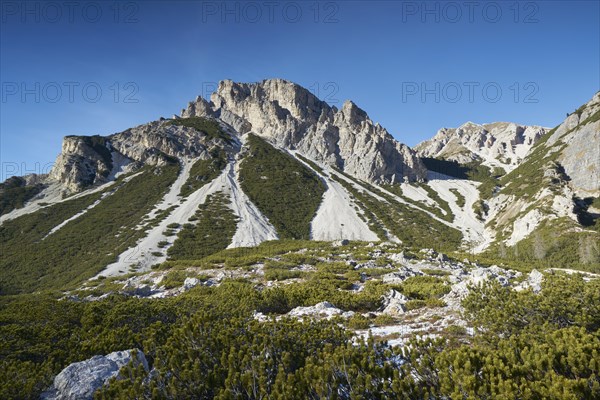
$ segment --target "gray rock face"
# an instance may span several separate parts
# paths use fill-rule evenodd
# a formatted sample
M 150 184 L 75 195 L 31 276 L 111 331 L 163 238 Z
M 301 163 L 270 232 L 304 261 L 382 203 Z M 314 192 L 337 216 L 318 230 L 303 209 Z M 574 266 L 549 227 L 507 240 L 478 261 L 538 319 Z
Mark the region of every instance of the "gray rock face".
M 109 149 L 106 145 L 107 141 L 104 137 L 97 137 L 68 136 L 63 139 L 61 154 L 58 157 L 50 173 L 50 178 L 62 182 L 70 191 L 78 191 L 85 187 L 98 183 L 105 182 L 112 169 L 112 157 Z
M 135 362 L 141 363 L 147 372 L 148 365 L 144 354 L 138 350 L 116 351 L 105 356 L 95 356 L 90 359 L 84 361 L 71 364 L 63 370 L 55 377 L 54 382 L 50 390 L 44 393 L 41 398 L 45 400 L 81 400 L 92 399 L 95 392 L 108 382 L 110 378 L 118 376 L 119 370 L 134 359 L 134 352 L 137 352 Z
M 566 145 L 559 156 L 558 161 L 563 167 L 570 180 L 569 184 L 574 191 L 582 197 L 599 194 L 600 188 L 600 120 L 590 122 L 592 116 L 600 111 L 600 91 L 583 107 L 580 114 L 573 113 L 559 126 L 553 136 L 549 139 L 549 143 L 559 141 Z
M 400 284 L 409 278 L 414 276 L 423 275 L 423 273 L 417 270 L 416 270 L 402 266 L 396 271 L 386 274 L 382 276 L 382 282 L 385 284 Z
M 440 158 L 461 163 L 466 163 L 474 161 L 480 161 L 485 165 L 502 168 L 507 172 L 518 166 L 538 139 L 549 130 L 539 126 L 526 126 L 505 122 L 499 122 L 482 125 L 468 122 L 457 128 L 443 128 L 431 139 L 418 144 L 415 148 L 420 157 Z
M 212 139 L 192 128 L 182 126 L 172 125 L 167 121 L 156 121 L 129 129 L 120 133 L 110 136 L 110 143 L 113 148 L 131 159 L 151 164 L 160 163 L 160 153 L 177 158 L 193 157 L 208 158 L 208 151 L 213 145 L 217 144 L 227 147 L 221 140 Z
M 268 139 L 276 145 L 287 149 L 294 150 L 318 162 L 334 166 L 361 179 L 376 182 L 402 182 L 405 176 L 410 180 L 424 179 L 426 175 L 425 167 L 411 149 L 395 140 L 383 127 L 372 122 L 366 113 L 350 101 L 345 102 L 340 110 L 325 103 L 300 86 L 282 79 L 272 79 L 253 84 L 236 83 L 227 80 L 220 82 L 218 89 L 211 97 L 211 103 L 199 98 L 182 111 L 182 116 L 216 116 L 243 133 L 251 131 Z

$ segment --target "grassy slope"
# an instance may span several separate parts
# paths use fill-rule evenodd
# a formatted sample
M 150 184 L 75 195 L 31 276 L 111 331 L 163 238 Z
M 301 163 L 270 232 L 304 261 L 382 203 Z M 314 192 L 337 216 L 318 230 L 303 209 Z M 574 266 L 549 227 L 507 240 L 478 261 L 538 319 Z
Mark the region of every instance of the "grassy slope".
M 320 204 L 325 190 L 325 186 L 315 173 L 291 156 L 276 149 L 262 139 L 253 135 L 249 135 L 248 142 L 249 152 L 240 165 L 240 177 L 242 189 L 273 225 L 282 239 L 308 239 L 310 235 L 310 224 Z
M 444 277 L 418 276 L 392 286 L 369 279 L 361 292 L 346 290 L 360 275 L 340 256 L 328 262 L 320 261 L 321 250 L 333 258 L 340 249 L 318 242 L 280 241 L 249 249 L 224 250 L 219 257 L 226 265 L 241 251 L 251 252 L 253 256 L 282 256 L 273 266 L 280 271 L 289 271 L 300 258 L 314 267 L 306 281 L 266 288 L 244 280 L 224 280 L 219 287 L 199 286 L 177 297 L 158 299 L 134 298 L 115 294 L 93 302 L 62 300 L 43 294 L 0 297 L 0 398 L 38 398 L 59 371 L 71 363 L 114 351 L 132 348 L 139 348 L 158 373 L 148 377 L 147 371 L 124 370 L 124 380 L 114 381 L 97 394 L 98 398 L 130 398 L 132 393 L 149 398 L 225 398 L 233 391 L 252 393 L 258 382 L 265 397 L 293 399 L 309 398 L 321 387 L 318 398 L 332 398 L 327 389 L 353 391 L 360 398 L 402 398 L 449 398 L 458 393 L 458 398 L 519 398 L 523 392 L 531 393 L 530 398 L 596 398 L 600 395 L 597 355 L 600 350 L 598 331 L 600 324 L 600 280 L 585 283 L 579 276 L 546 276 L 540 295 L 528 290 L 517 292 L 493 282 L 476 288 L 464 301 L 466 319 L 475 329 L 475 336 L 449 335 L 451 326 L 437 340 L 411 341 L 405 349 L 388 347 L 371 338 L 367 344 L 351 340 L 344 327 L 360 329 L 376 326 L 379 320 L 357 314 L 349 320 L 315 321 L 307 318 L 301 323 L 284 318 L 258 322 L 254 316 L 255 310 L 276 316 L 296 307 L 327 300 L 344 310 L 352 310 L 362 313 L 380 309 L 382 295 L 394 287 L 410 298 L 407 307 L 434 305 L 449 288 Z M 306 252 L 284 255 L 294 247 L 297 251 L 306 246 Z M 274 262 L 269 259 L 254 258 L 254 262 Z M 360 250 L 369 259 L 367 246 Z M 407 358 L 410 362 L 392 363 Z M 345 248 L 357 248 L 355 242 Z
M 179 168 L 175 164 L 154 170 L 150 168 L 144 173 L 121 185 L 115 193 L 107 197 L 98 205 L 45 239 L 41 240 L 51 229 L 96 201 L 102 194 L 97 193 L 54 205 L 5 223 L 0 228 L 0 241 L 2 248 L 2 257 L 0 261 L 0 294 L 27 292 L 44 289 L 56 289 L 74 285 L 100 272 L 105 265 L 116 260 L 118 255 L 137 241 L 145 232 L 134 228 L 160 199 L 176 178 Z
M 215 120 L 199 117 L 191 117 L 189 118 L 183 118 L 175 119 L 169 122 L 172 125 L 189 127 L 194 129 L 207 135 L 208 138 L 213 139 L 220 139 L 224 141 L 229 144 L 233 143 L 231 136 L 222 130 L 219 125 Z
M 544 221 L 533 233 L 513 247 L 508 248 L 497 242 L 483 255 L 492 258 L 513 261 L 519 263 L 535 264 L 539 267 L 575 268 L 595 272 L 600 272 L 600 246 L 598 242 L 600 230 L 600 221 L 596 219 L 583 229 L 580 225 L 569 219 L 562 218 L 553 220 Z M 518 199 L 533 201 L 536 194 L 544 188 L 548 188 L 552 191 L 557 192 L 561 190 L 562 182 L 544 176 L 544 169 L 553 168 L 562 175 L 562 168 L 557 162 L 558 156 L 566 145 L 559 140 L 550 146 L 546 143 L 556 130 L 555 127 L 537 142 L 523 163 L 517 168 L 499 179 L 500 193 L 507 195 L 513 195 Z M 599 111 L 563 135 L 564 136 L 581 126 L 596 121 L 600 118 Z M 508 222 L 509 226 L 518 217 L 516 216 Z

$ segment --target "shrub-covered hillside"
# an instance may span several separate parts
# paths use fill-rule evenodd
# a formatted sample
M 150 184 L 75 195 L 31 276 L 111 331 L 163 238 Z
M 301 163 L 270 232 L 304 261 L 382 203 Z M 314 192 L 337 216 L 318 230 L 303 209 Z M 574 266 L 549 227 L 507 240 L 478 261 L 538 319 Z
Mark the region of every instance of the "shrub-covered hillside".
M 473 290 L 464 302 L 466 320 L 476 328 L 475 335 L 465 341 L 464 330 L 455 327 L 436 339 L 413 340 L 407 348 L 389 347 L 385 341 L 371 339 L 353 342 L 343 320 L 283 319 L 257 320 L 252 314 L 257 309 L 276 314 L 282 298 L 271 290 L 259 290 L 244 280 L 225 281 L 218 287 L 200 286 L 179 297 L 152 300 L 113 295 L 91 303 L 60 300 L 42 294 L 1 298 L 0 312 L 0 398 L 36 399 L 50 384 L 53 376 L 71 362 L 122 349 L 137 348 L 144 352 L 153 370 L 151 377 L 141 368 L 122 371 L 123 380 L 113 381 L 94 397 L 99 398 L 163 398 L 167 399 L 194 398 L 220 399 L 239 398 L 326 399 L 452 398 L 591 399 L 600 397 L 600 281 L 585 282 L 577 276 L 548 277 L 539 295 L 529 290 L 517 292 L 493 282 Z
M 264 140 L 254 135 L 248 135 L 247 144 L 248 148 L 247 153 L 240 166 L 240 179 L 242 188 L 273 225 L 282 239 L 310 239 L 310 224 L 318 208 L 325 190 L 325 186 L 315 173 L 291 156 L 276 149 Z

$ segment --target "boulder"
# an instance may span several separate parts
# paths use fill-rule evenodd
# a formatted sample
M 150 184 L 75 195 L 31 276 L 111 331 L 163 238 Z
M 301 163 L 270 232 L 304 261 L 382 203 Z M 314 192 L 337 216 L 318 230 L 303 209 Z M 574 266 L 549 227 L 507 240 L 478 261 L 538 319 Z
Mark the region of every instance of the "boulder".
M 119 376 L 120 369 L 133 361 L 135 365 L 143 365 L 144 369 L 148 372 L 148 365 L 144 353 L 136 349 L 131 350 L 119 351 L 111 353 L 105 356 L 97 355 L 87 360 L 71 364 L 64 369 L 55 377 L 54 382 L 50 389 L 40 397 L 45 400 L 82 400 L 93 399 L 94 393 L 108 382 L 111 378 Z
M 397 316 L 403 314 L 405 311 L 405 305 L 408 300 L 406 296 L 399 292 L 395 290 L 391 290 L 383 296 L 383 302 L 382 313 L 393 316 Z

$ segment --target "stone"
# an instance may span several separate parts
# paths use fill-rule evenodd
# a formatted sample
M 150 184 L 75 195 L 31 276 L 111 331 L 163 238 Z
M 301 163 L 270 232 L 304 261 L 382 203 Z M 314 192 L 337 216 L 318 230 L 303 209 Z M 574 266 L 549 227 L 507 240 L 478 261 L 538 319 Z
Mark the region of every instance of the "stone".
M 438 253 L 436 260 L 441 263 L 443 263 L 449 261 L 449 259 L 446 255 L 442 253 Z
M 94 393 L 108 382 L 112 377 L 118 377 L 120 369 L 128 364 L 133 360 L 135 365 L 141 364 L 146 371 L 148 371 L 148 366 L 144 353 L 136 349 L 114 352 L 105 356 L 97 355 L 87 360 L 71 364 L 61 371 L 55 378 L 53 384 L 49 390 L 42 394 L 41 398 L 45 400 L 82 400 L 93 399 Z
M 201 282 L 198 278 L 188 277 L 184 280 L 183 286 L 184 290 L 188 290 L 200 284 Z
M 387 315 L 396 316 L 403 314 L 405 311 L 405 305 L 408 300 L 408 298 L 401 293 L 395 290 L 391 290 L 383 296 L 383 300 L 382 313 Z
M 349 245 L 350 241 L 346 239 L 340 239 L 342 240 L 337 240 L 333 242 L 332 241 L 332 246 L 337 247 Z
M 336 307 L 332 304 L 326 301 L 324 301 L 313 306 L 303 307 L 297 307 L 291 310 L 288 314 L 288 316 L 295 317 L 302 317 L 307 316 L 317 318 L 324 318 L 329 319 L 335 316 L 340 316 L 344 318 L 349 318 L 355 314 L 351 311 L 346 312 Z
M 419 271 L 404 267 L 398 268 L 398 270 L 382 276 L 382 283 L 387 284 L 401 284 L 405 280 L 410 277 L 419 275 L 423 275 L 423 273 Z

